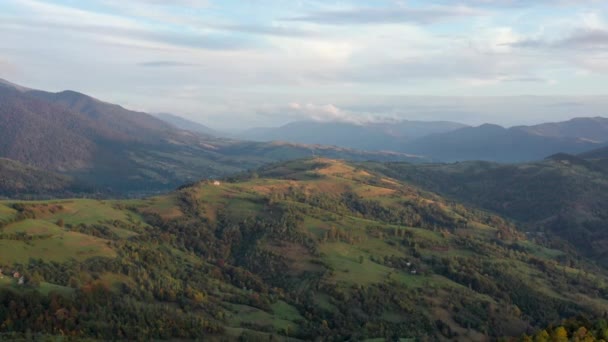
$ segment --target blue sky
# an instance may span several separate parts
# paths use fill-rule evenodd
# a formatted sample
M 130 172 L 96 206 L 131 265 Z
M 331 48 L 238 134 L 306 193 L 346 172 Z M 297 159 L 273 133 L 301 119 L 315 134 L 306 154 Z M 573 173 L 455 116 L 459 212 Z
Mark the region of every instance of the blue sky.
M 391 118 L 462 121 L 473 124 L 495 122 L 506 125 L 564 119 L 575 116 L 605 115 L 608 74 L 608 2 L 596 0 L 460 0 L 412 1 L 380 0 L 373 1 L 221 0 L 55 0 L 2 0 L 0 9 L 0 77 L 31 87 L 52 90 L 74 89 L 133 109 L 170 112 L 224 129 L 240 129 L 253 126 L 278 124 L 301 119 L 361 121 Z

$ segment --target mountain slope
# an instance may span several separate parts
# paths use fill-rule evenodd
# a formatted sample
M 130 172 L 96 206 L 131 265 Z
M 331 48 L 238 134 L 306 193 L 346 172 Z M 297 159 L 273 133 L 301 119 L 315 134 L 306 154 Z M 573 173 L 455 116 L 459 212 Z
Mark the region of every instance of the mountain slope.
M 84 168 L 92 158 L 96 146 L 90 137 L 95 135 L 95 130 L 91 121 L 78 115 L 63 107 L 30 97 L 12 89 L 0 90 L 0 156 L 15 159 L 39 167 L 60 170 Z
M 30 167 L 9 159 L 0 158 L 0 197 L 35 196 L 57 197 L 60 196 L 72 195 L 77 192 L 88 191 L 93 191 L 77 184 L 70 178 L 62 175 L 41 170 Z
M 183 130 L 186 130 L 217 137 L 227 136 L 227 134 L 217 131 L 207 126 L 194 121 L 188 120 L 179 116 L 167 113 L 155 113 L 154 116 L 170 124 L 176 128 Z
M 608 266 L 608 233 L 604 228 L 608 223 L 608 214 L 605 209 L 608 198 L 608 172 L 606 168 L 606 159 L 595 159 L 563 154 L 559 154 L 539 162 L 510 165 L 506 165 L 484 162 L 464 162 L 453 164 L 414 165 L 398 163 L 381 166 L 372 166 L 374 170 L 472 205 L 484 208 L 521 222 L 523 230 L 550 237 L 558 237 L 563 245 L 574 249 L 580 254 L 597 260 L 603 264 Z
M 0 255 L 4 268 L 24 274 L 23 286 L 6 276 L 0 283 L 0 319 L 6 323 L 2 338 L 22 338 L 26 333 L 67 334 L 75 338 L 126 339 L 158 339 L 253 340 L 258 339 L 337 340 L 394 339 L 483 341 L 521 334 L 581 313 L 595 319 L 604 313 L 608 294 L 605 271 L 563 252 L 538 245 L 500 217 L 466 207 L 388 177 L 335 160 L 309 159 L 268 166 L 252 174 L 216 183 L 204 181 L 163 196 L 140 200 L 120 201 L 75 200 L 44 202 L 4 202 L 0 204 Z

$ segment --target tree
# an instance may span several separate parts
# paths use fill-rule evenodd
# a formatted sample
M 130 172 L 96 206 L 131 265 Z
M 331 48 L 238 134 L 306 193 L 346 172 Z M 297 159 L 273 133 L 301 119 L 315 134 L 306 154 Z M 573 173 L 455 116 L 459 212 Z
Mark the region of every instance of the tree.
M 549 337 L 550 337 L 547 331 L 545 330 L 543 330 L 535 334 L 534 338 L 534 342 L 545 342 L 549 341 Z
M 555 342 L 568 342 L 568 335 L 567 330 L 562 326 L 558 326 L 554 331 L 552 337 L 552 341 Z

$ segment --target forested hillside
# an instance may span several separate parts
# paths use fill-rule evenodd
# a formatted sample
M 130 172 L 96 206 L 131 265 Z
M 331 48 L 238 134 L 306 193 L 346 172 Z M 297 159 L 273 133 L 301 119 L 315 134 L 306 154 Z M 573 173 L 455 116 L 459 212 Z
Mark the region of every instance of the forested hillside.
M 330 159 L 311 159 L 278 164 L 220 181 L 200 181 L 170 194 L 141 200 L 108 201 L 74 200 L 28 202 L 8 201 L 0 202 L 2 283 L 0 294 L 0 322 L 4 338 L 60 335 L 106 339 L 204 339 L 283 340 L 350 340 L 412 338 L 418 340 L 485 340 L 531 333 L 579 314 L 595 320 L 606 313 L 608 294 L 606 271 L 566 252 L 537 244 L 512 223 L 497 216 L 450 201 L 390 177 Z
M 441 194 L 450 198 L 495 212 L 519 222 L 522 231 L 527 231 L 538 240 L 549 241 L 560 249 L 571 249 L 584 256 L 593 258 L 604 265 L 608 265 L 608 232 L 605 228 L 608 224 L 608 211 L 606 207 L 608 200 L 608 161 L 602 149 L 579 156 L 558 154 L 539 162 L 506 165 L 484 162 L 465 162 L 450 164 L 437 164 L 415 165 L 403 163 L 375 164 L 368 164 L 370 168 L 384 174 Z
M 12 160 L 0 158 L 0 197 L 16 198 L 17 197 L 32 196 L 52 198 L 70 196 L 80 193 L 94 194 L 95 189 L 84 186 L 75 182 L 69 177 L 41 170 L 27 166 Z

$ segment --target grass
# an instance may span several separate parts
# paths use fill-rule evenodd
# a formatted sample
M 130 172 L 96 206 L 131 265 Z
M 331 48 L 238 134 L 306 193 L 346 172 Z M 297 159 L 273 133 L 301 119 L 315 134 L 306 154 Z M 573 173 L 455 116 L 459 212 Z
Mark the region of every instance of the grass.
M 261 326 L 269 326 L 274 328 L 276 332 L 290 330 L 295 331 L 298 324 L 291 320 L 296 316 L 298 320 L 302 317 L 297 314 L 293 313 L 294 307 L 285 308 L 286 304 L 281 304 L 275 303 L 273 306 L 273 311 L 278 309 L 274 308 L 279 307 L 278 314 L 269 313 L 254 307 L 238 304 L 229 304 L 229 310 L 233 313 L 229 320 L 229 324 L 232 326 L 239 327 L 245 324 L 253 324 Z
M 297 309 L 287 303 L 283 301 L 278 301 L 270 306 L 272 310 L 274 315 L 275 316 L 281 319 L 291 321 L 295 321 L 303 319 L 303 318 L 297 310 Z
M 74 293 L 74 289 L 67 287 L 45 282 L 41 282 L 39 287 L 38 290 L 41 294 L 46 295 L 50 294 L 48 293 L 54 292 L 60 294 L 64 296 L 69 296 L 73 294 Z
M 65 296 L 70 296 L 74 293 L 74 289 L 68 287 L 50 283 L 46 282 L 41 282 L 37 290 L 43 295 L 47 295 L 53 292 Z M 0 287 L 5 288 L 9 287 L 17 289 L 23 286 L 17 284 L 17 280 L 11 276 L 7 275 L 0 276 Z
M 530 252 L 535 255 L 542 258 L 552 259 L 556 259 L 560 256 L 564 255 L 564 252 L 557 250 L 548 248 L 535 244 L 530 241 L 521 241 L 517 244 L 526 248 Z
M 17 213 L 17 211 L 5 205 L 0 203 L 0 222 L 5 222 L 8 220 L 12 219 Z
M 115 252 L 107 245 L 107 240 L 76 232 L 67 231 L 49 222 L 38 220 L 24 220 L 10 225 L 4 228 L 4 233 L 23 233 L 29 236 L 38 238 L 27 241 L 2 239 L 0 242 L 0 260 L 9 263 L 27 263 L 30 258 L 62 262 L 70 259 L 83 260 L 96 256 L 107 257 L 115 257 Z
M 326 243 L 321 246 L 321 250 L 324 254 L 324 260 L 330 264 L 334 270 L 333 280 L 337 282 L 364 284 L 380 283 L 388 279 L 388 274 L 394 271 L 392 269 L 369 260 L 369 254 L 360 250 L 352 245 L 340 242 Z M 359 262 L 361 256 L 364 262 Z
M 30 236 L 38 236 L 57 235 L 65 233 L 65 230 L 54 224 L 47 221 L 34 219 L 25 219 L 25 220 L 13 223 L 6 226 L 2 231 L 7 234 L 23 233 Z
M 53 220 L 63 219 L 66 224 L 78 225 L 79 224 L 91 224 L 102 223 L 108 220 L 116 220 L 128 222 L 129 221 L 129 217 L 126 211 L 114 208 L 113 203 L 111 202 L 91 200 L 74 200 L 76 201 L 64 202 L 61 203 L 64 209 L 58 213 L 45 218 Z

